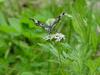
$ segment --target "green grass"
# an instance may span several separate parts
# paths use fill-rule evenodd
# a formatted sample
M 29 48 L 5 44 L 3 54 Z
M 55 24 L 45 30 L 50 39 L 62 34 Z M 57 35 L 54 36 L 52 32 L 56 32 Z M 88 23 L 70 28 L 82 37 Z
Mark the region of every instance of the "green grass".
M 36 6 L 32 6 L 32 1 L 28 1 L 27 6 L 28 7 L 20 7 L 16 1 L 17 0 L 9 0 L 9 2 L 5 0 L 0 0 L 0 75 L 100 75 L 100 55 L 96 55 L 98 54 L 100 50 L 99 45 L 100 47 L 100 30 L 97 30 L 97 26 L 100 28 L 99 14 L 96 12 L 94 12 L 91 6 L 89 7 L 86 2 L 85 0 L 75 0 L 75 2 L 72 2 L 72 0 L 65 0 L 65 2 L 60 6 L 56 4 L 58 3 L 54 0 L 51 0 L 51 4 L 48 3 L 44 1 L 43 3 L 47 5 L 43 7 Z M 61 21 L 55 28 L 65 35 L 65 40 L 58 42 L 53 41 L 55 40 L 47 41 L 43 39 L 48 33 L 42 29 L 43 28 L 37 26 L 30 20 L 29 19 L 30 17 L 34 17 L 39 20 L 44 22 L 48 19 L 50 19 L 59 15 L 59 14 L 64 11 L 71 15 L 72 17 L 73 18 L 64 17 Z M 95 3 L 98 1 L 91 1 L 91 3 Z M 6 4 L 9 4 L 8 6 L 7 8 Z M 23 2 L 24 1 L 20 2 L 23 3 Z M 11 4 L 8 3 L 13 3 Z

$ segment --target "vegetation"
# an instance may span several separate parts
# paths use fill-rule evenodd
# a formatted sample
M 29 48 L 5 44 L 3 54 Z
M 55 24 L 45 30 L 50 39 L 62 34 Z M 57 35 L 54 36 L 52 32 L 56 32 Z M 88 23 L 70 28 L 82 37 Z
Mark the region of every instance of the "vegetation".
M 99 6 L 99 1 L 95 0 L 0 0 L 0 75 L 100 75 L 100 21 Z M 46 22 L 48 18 L 49 19 L 57 17 L 59 14 L 63 12 L 63 11 L 71 15 L 73 17 L 71 18 L 64 16 L 61 21 L 56 25 L 54 29 L 55 29 L 64 35 L 65 35 L 65 40 L 62 40 L 58 42 L 54 40 L 47 40 L 43 38 L 49 34 L 45 31 L 45 30 L 40 27 L 35 25 L 29 18 L 32 17 L 43 22 Z M 53 29 L 52 34 L 56 33 Z

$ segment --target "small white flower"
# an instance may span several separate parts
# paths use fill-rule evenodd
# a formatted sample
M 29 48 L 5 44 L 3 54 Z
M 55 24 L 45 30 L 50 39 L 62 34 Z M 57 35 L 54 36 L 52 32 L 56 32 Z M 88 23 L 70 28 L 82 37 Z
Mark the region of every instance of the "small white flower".
M 62 33 L 56 33 L 54 36 L 55 41 L 60 41 L 66 38 L 65 37 Z
M 55 40 L 56 42 L 60 42 L 60 41 L 65 39 L 65 35 L 64 35 L 61 33 L 58 33 L 54 34 L 48 35 L 43 39 L 48 40 Z

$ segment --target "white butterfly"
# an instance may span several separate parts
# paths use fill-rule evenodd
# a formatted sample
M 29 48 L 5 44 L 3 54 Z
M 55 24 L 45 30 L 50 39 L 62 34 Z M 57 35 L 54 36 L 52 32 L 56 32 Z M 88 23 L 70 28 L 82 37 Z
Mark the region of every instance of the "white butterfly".
M 43 23 L 33 18 L 30 18 L 30 20 L 31 20 L 38 26 L 42 27 L 44 29 L 50 34 L 52 30 L 55 26 L 62 18 L 64 15 L 65 17 L 65 12 L 62 13 L 56 18 L 52 20 L 53 21 L 48 24 Z

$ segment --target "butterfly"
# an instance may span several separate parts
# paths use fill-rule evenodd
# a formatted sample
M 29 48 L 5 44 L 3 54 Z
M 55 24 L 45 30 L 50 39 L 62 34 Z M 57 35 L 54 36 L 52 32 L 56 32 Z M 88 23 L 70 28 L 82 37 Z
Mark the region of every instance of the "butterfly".
M 41 27 L 45 30 L 50 34 L 52 30 L 56 25 L 62 18 L 64 15 L 65 17 L 65 12 L 62 13 L 57 17 L 55 19 L 54 18 L 52 22 L 48 24 L 44 23 L 41 22 L 33 18 L 28 18 L 33 21 L 36 25 Z

